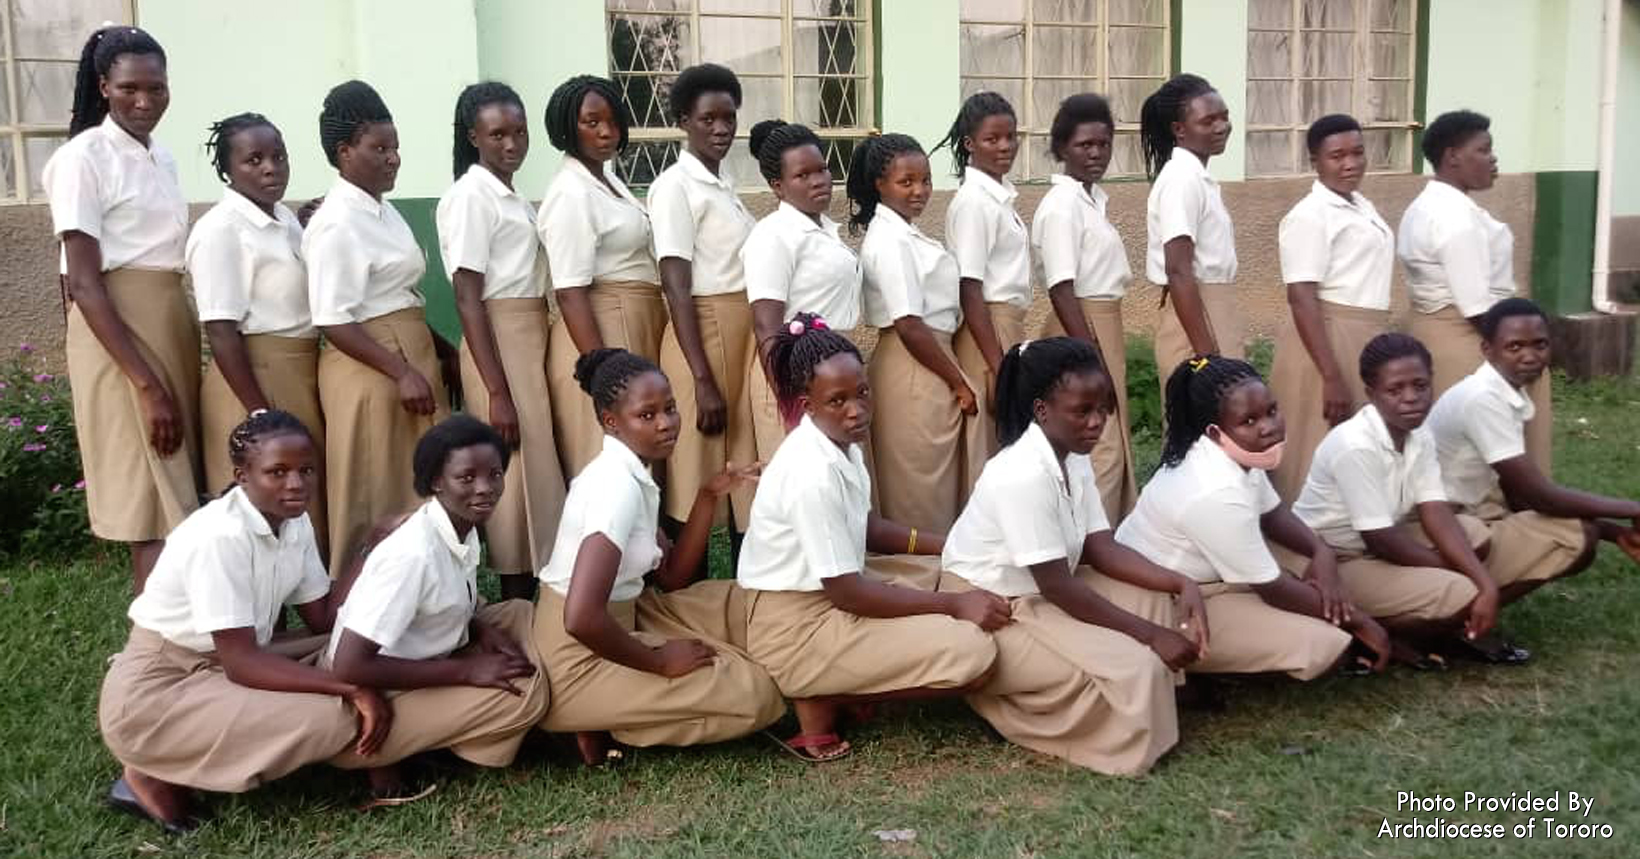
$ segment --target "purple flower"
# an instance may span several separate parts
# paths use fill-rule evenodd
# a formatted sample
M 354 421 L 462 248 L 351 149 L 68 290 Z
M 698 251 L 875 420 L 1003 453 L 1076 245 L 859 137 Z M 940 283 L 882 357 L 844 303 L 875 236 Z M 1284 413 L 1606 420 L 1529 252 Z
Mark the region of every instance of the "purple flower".
M 19 345 L 19 351 L 25 354 L 31 353 L 34 351 L 34 347 L 30 343 L 24 342 Z
M 84 490 L 86 487 L 86 482 L 83 478 L 74 484 L 73 488 L 76 490 Z
M 40 395 L 37 399 L 37 401 L 43 403 L 48 402 L 52 399 L 50 395 Z
M 6 420 L 7 425 L 12 429 L 20 429 L 23 425 L 23 421 L 21 417 L 11 417 Z
M 54 375 L 47 373 L 40 373 L 33 376 L 33 381 L 37 383 L 44 383 L 54 380 Z
M 61 492 L 63 488 L 62 484 L 54 484 L 50 491 L 53 495 Z
M 9 388 L 9 383 L 2 381 L 0 381 L 0 390 L 3 390 Z
M 25 452 L 37 452 L 47 449 L 47 445 L 40 443 L 28 443 L 21 448 Z
M 50 429 L 50 424 L 43 424 L 35 426 L 36 433 L 42 434 L 46 432 Z

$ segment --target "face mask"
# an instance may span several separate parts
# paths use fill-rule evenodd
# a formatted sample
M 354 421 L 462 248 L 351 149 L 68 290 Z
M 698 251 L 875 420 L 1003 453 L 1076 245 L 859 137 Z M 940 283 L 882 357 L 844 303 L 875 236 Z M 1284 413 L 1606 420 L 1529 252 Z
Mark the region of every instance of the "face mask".
M 1220 427 L 1213 425 L 1212 429 L 1217 430 L 1215 441 L 1218 445 L 1232 461 L 1246 468 L 1254 468 L 1267 471 L 1273 470 L 1281 464 L 1285 439 L 1260 452 L 1252 452 L 1241 447 Z

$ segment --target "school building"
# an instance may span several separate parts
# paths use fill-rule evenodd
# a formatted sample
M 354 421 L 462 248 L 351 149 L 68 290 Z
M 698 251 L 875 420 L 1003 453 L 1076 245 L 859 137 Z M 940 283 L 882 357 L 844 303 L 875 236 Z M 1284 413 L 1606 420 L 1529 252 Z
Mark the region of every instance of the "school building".
M 290 0 L 273 6 L 238 0 L 11 0 L 0 5 L 0 291 L 0 344 L 24 341 L 59 350 L 63 339 L 56 250 L 38 179 L 45 160 L 66 135 L 75 63 L 85 36 L 102 21 L 133 22 L 151 31 L 169 52 L 172 104 L 156 135 L 178 156 L 185 191 L 200 213 L 221 195 L 202 144 L 211 121 L 243 110 L 261 111 L 281 127 L 291 151 L 293 201 L 321 194 L 335 178 L 320 149 L 316 117 L 328 88 L 354 76 L 374 84 L 394 113 L 404 160 L 393 198 L 429 252 L 429 317 L 451 336 L 459 332 L 431 226 L 434 204 L 449 183 L 452 106 L 463 85 L 494 77 L 522 93 L 537 132 L 518 187 L 539 199 L 561 159 L 540 131 L 540 113 L 555 85 L 574 74 L 599 73 L 617 80 L 637 122 L 620 172 L 639 187 L 670 161 L 679 139 L 664 106 L 671 74 L 698 61 L 715 61 L 737 70 L 745 87 L 741 135 L 761 118 L 780 117 L 812 125 L 826 141 L 840 182 L 852 142 L 877 129 L 910 133 L 929 147 L 943 136 L 965 94 L 997 89 L 1014 103 L 1027 141 L 1015 168 L 1027 219 L 1053 170 L 1044 135 L 1059 99 L 1092 90 L 1110 97 L 1119 125 L 1109 207 L 1140 275 L 1124 308 L 1133 332 L 1152 329 L 1158 293 L 1142 283 L 1145 195 L 1135 131 L 1142 99 L 1174 71 L 1201 73 L 1224 94 L 1237 129 L 1226 153 L 1211 162 L 1234 218 L 1249 318 L 1256 333 L 1269 334 L 1286 314 L 1276 249 L 1279 218 L 1311 187 L 1301 134 L 1310 120 L 1329 112 L 1351 112 L 1367 129 L 1372 175 L 1363 189 L 1393 225 L 1427 178 L 1417 147 L 1421 125 L 1444 110 L 1467 107 L 1490 115 L 1502 176 L 1480 201 L 1516 233 L 1516 279 L 1559 320 L 1562 362 L 1576 374 L 1628 371 L 1636 327 L 1625 309 L 1640 305 L 1640 159 L 1617 157 L 1618 145 L 1640 143 L 1640 0 Z M 743 146 L 727 166 L 758 213 L 774 205 Z M 941 191 L 922 225 L 938 236 L 954 179 L 944 154 L 934 158 Z M 834 215 L 846 205 L 839 187 Z

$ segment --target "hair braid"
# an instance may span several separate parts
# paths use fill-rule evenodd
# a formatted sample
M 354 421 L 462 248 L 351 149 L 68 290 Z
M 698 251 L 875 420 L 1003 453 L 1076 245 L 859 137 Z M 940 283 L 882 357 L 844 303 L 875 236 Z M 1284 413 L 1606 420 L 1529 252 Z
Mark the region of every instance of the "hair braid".
M 1147 177 L 1153 181 L 1169 160 L 1176 145 L 1172 124 L 1181 120 L 1186 107 L 1192 99 L 1215 90 L 1205 78 L 1184 72 L 1168 80 L 1144 101 L 1141 108 L 1140 139 Z
M 825 361 L 839 354 L 850 354 L 864 363 L 858 348 L 846 337 L 830 329 L 825 320 L 814 313 L 799 313 L 776 333 L 769 348 L 768 359 L 775 386 L 775 393 L 783 424 L 788 430 L 796 425 L 802 417 L 801 399 L 807 392 L 817 367 Z
M 460 179 L 480 158 L 477 148 L 470 139 L 470 133 L 476 123 L 478 113 L 486 106 L 493 104 L 502 104 L 516 106 L 522 115 L 525 109 L 522 101 L 518 94 L 507 84 L 494 81 L 486 81 L 467 86 L 459 95 L 454 111 L 452 160 L 453 178 Z
M 770 184 L 783 176 L 783 156 L 788 150 L 807 145 L 814 145 L 824 156 L 825 148 L 818 136 L 805 125 L 771 119 L 758 122 L 752 128 L 749 134 L 748 146 L 759 167 L 760 173 Z
M 608 103 L 620 132 L 617 151 L 624 151 L 628 144 L 632 119 L 625 103 L 620 96 L 613 82 L 605 78 L 591 75 L 580 75 L 571 78 L 558 86 L 551 95 L 545 109 L 544 122 L 550 144 L 559 150 L 573 156 L 581 155 L 578 133 L 579 114 L 586 97 L 596 93 Z
M 914 138 L 904 134 L 890 133 L 867 138 L 856 146 L 852 155 L 845 191 L 852 203 L 849 221 L 850 233 L 857 235 L 867 227 L 875 216 L 881 197 L 876 185 L 896 158 L 907 153 L 925 154 L 920 145 Z
M 1248 362 L 1216 355 L 1195 356 L 1179 364 L 1169 376 L 1166 387 L 1165 436 L 1161 459 L 1162 467 L 1174 467 L 1181 463 L 1197 440 L 1204 434 L 1207 427 L 1217 421 L 1223 399 L 1230 391 L 1250 381 L 1263 381 L 1258 371 Z
M 951 149 L 955 165 L 954 175 L 959 176 L 964 175 L 971 154 L 964 140 L 975 134 L 985 119 L 995 115 L 1005 115 L 1017 121 L 1017 115 L 1011 103 L 1000 94 L 990 91 L 981 91 L 969 96 L 962 104 L 946 136 L 935 147 L 935 151 L 946 146 Z
M 596 415 L 600 417 L 614 406 L 634 378 L 649 372 L 662 373 L 658 366 L 644 356 L 619 348 L 602 348 L 589 351 L 578 358 L 574 367 L 574 377 L 582 389 L 592 398 Z
M 209 135 L 204 145 L 205 150 L 211 155 L 213 165 L 218 178 L 225 183 L 230 181 L 229 175 L 232 138 L 240 132 L 249 128 L 266 126 L 273 129 L 277 133 L 279 129 L 268 119 L 259 113 L 247 112 L 227 117 L 212 124 L 208 129 Z
M 138 28 L 119 25 L 100 28 L 91 34 L 84 45 L 77 65 L 68 133 L 71 138 L 83 131 L 101 123 L 108 112 L 108 101 L 101 93 L 100 82 L 121 55 L 157 55 L 163 65 L 166 61 L 165 51 L 150 34 Z
M 276 409 L 259 410 L 245 419 L 230 432 L 228 442 L 229 459 L 235 468 L 243 468 L 248 465 L 251 450 L 262 442 L 275 437 L 287 435 L 299 435 L 313 441 L 312 432 L 301 420 L 291 413 Z M 222 490 L 222 495 L 233 488 L 231 484 Z
M 356 144 L 366 127 L 375 123 L 391 123 L 393 116 L 375 89 L 363 81 L 351 80 L 335 86 L 326 95 L 319 118 L 320 139 L 327 159 L 333 167 L 340 167 L 338 149 L 343 144 Z
M 1110 407 L 1114 409 L 1115 393 L 1096 349 L 1088 341 L 1067 337 L 1052 337 L 1019 343 L 1008 350 L 999 367 L 996 385 L 996 419 L 999 445 L 1006 446 L 1018 440 L 1034 422 L 1034 403 L 1049 397 L 1068 375 L 1092 372 L 1105 376 L 1110 395 Z

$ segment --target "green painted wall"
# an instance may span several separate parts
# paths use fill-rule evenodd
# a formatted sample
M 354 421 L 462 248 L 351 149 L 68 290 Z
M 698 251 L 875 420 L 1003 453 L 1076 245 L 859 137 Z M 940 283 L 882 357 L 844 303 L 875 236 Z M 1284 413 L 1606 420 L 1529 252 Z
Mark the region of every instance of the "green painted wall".
M 1612 201 L 1614 214 L 1621 216 L 1640 216 L 1640 160 L 1632 156 L 1636 146 L 1640 146 L 1640 0 L 1625 0 L 1621 23 L 1621 50 L 1618 86 L 1617 157 Z
M 1244 126 L 1246 115 L 1246 95 L 1247 5 L 1245 0 L 1183 0 L 1178 5 L 1182 32 L 1180 40 L 1180 65 L 1176 71 L 1198 74 L 1210 81 L 1225 99 L 1234 127 Z M 1239 181 L 1245 178 L 1245 147 L 1243 133 L 1232 133 L 1225 153 L 1209 161 L 1209 172 L 1219 181 Z
M 1564 315 L 1592 310 L 1591 286 L 1595 225 L 1597 172 L 1590 170 L 1573 171 L 1543 171 L 1535 174 L 1536 184 L 1533 255 L 1530 275 L 1532 297 L 1551 314 Z
M 882 130 L 911 134 L 929 149 L 947 133 L 960 102 L 960 43 L 958 3 L 953 0 L 880 0 L 876 5 L 878 15 L 875 36 L 878 41 L 878 112 Z M 941 150 L 932 163 L 936 188 L 954 188 L 958 184 L 948 152 Z

